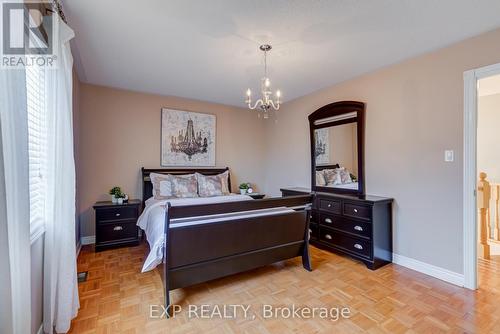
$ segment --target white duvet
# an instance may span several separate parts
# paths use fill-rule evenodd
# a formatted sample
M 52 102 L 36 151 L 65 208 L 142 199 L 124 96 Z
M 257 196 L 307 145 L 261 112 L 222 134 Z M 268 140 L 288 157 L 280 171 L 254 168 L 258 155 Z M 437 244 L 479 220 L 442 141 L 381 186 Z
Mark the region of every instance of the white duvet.
M 169 202 L 173 206 L 178 206 L 219 203 L 246 200 L 253 200 L 250 196 L 233 194 L 232 195 L 211 197 L 185 198 L 162 200 L 154 200 L 152 197 L 145 202 L 145 208 L 138 220 L 137 225 L 145 232 L 147 240 L 150 246 L 150 252 L 143 265 L 142 272 L 150 271 L 162 262 L 163 256 L 162 246 L 164 242 L 164 227 L 166 203 Z M 184 225 L 187 223 L 179 223 Z

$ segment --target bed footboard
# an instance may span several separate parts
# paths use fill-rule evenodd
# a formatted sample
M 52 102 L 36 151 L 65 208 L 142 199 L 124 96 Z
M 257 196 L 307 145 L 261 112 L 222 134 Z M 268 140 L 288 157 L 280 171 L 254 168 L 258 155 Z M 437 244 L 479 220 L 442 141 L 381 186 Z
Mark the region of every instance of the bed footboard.
M 280 261 L 300 256 L 305 269 L 311 271 L 308 243 L 309 236 L 308 215 L 305 209 L 311 202 L 311 196 L 295 196 L 284 199 L 273 199 L 206 205 L 178 207 L 168 207 L 165 222 L 165 235 L 166 245 L 164 254 L 165 262 L 162 275 L 165 292 L 165 305 L 168 309 L 170 304 L 169 291 L 257 268 Z M 214 215 L 230 212 L 243 212 L 247 214 L 229 219 L 214 219 L 208 224 L 175 224 L 176 219 L 186 217 L 192 212 Z M 253 215 L 247 213 L 270 208 L 280 208 L 262 215 Z M 227 208 L 232 205 L 233 211 Z

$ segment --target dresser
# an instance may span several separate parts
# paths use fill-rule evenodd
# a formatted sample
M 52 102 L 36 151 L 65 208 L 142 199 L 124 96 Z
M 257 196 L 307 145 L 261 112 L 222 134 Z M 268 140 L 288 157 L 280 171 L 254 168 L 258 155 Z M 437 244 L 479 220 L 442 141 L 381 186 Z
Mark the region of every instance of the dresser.
M 310 244 L 323 249 L 347 255 L 361 261 L 369 268 L 373 270 L 392 262 L 392 199 L 383 197 L 367 195 L 359 196 L 316 192 L 311 212 L 309 216 L 310 236 Z M 287 196 L 301 194 L 307 194 L 306 188 L 302 193 L 296 188 L 282 188 L 282 195 Z
M 95 211 L 95 221 L 96 237 L 95 250 L 99 251 L 110 248 L 135 245 L 139 244 L 138 228 L 136 224 L 140 213 L 141 201 L 137 200 L 129 200 L 128 203 L 121 204 L 114 204 L 111 202 L 96 202 L 93 207 Z

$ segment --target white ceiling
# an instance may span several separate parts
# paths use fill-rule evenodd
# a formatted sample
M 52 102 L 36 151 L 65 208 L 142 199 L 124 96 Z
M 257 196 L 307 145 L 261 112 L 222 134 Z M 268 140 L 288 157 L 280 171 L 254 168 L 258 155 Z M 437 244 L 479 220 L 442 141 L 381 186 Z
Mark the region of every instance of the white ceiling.
M 328 86 L 429 51 L 437 49 L 478 34 L 500 27 L 500 1 L 496 0 L 263 0 L 178 0 L 174 1 L 156 0 L 145 1 L 115 0 L 65 0 L 64 9 L 70 25 L 76 32 L 73 51 L 79 77 L 84 82 L 138 91 L 191 98 L 243 107 L 244 94 L 248 86 L 257 93 L 259 79 L 262 74 L 262 55 L 258 48 L 260 44 L 269 43 L 274 46 L 268 58 L 270 77 L 274 88 L 280 88 L 285 101 L 299 97 Z
M 491 76 L 486 78 L 480 79 L 478 83 L 478 95 L 481 96 L 485 96 L 497 94 L 500 94 L 500 75 L 494 75 L 496 76 Z

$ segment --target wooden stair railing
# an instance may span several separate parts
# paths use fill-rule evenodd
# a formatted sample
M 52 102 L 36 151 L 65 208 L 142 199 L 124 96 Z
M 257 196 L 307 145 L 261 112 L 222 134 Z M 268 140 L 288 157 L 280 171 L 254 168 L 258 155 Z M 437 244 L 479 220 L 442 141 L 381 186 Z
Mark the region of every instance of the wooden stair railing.
M 478 227 L 479 231 L 478 250 L 478 256 L 479 256 L 485 259 L 490 259 L 490 247 L 488 243 L 489 233 L 489 220 L 490 212 L 489 212 L 491 196 L 491 188 L 490 183 L 486 180 L 487 174 L 482 171 L 479 176 L 480 178 L 477 189 L 477 204 L 479 212 L 479 216 Z

